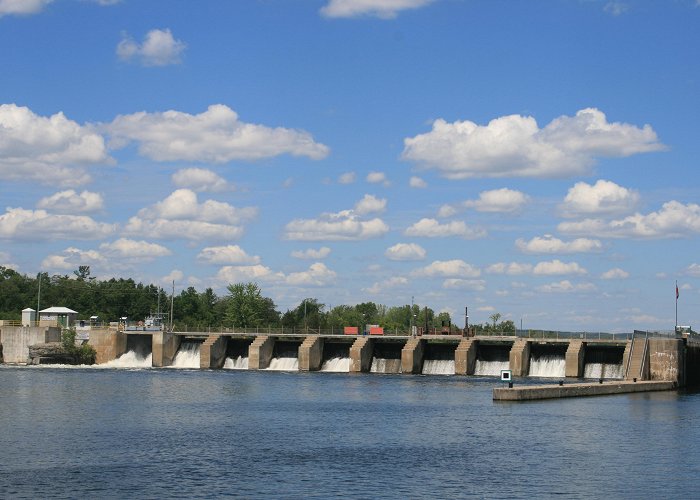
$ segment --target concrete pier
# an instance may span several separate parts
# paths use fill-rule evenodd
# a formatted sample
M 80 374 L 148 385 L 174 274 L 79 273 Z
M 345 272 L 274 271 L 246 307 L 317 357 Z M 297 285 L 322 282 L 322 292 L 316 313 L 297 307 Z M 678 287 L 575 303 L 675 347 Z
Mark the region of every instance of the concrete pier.
M 584 375 L 585 363 L 585 342 L 578 340 L 572 340 L 567 348 L 565 356 L 565 377 L 581 378 Z
M 90 336 L 88 343 L 96 350 L 96 364 L 103 364 L 118 358 L 127 351 L 127 334 L 124 332 L 106 329 L 94 329 L 90 331 Z
M 158 331 L 153 333 L 152 340 L 152 363 L 153 367 L 164 367 L 172 365 L 173 360 L 177 353 L 181 341 L 181 337 L 171 332 Z
M 249 370 L 258 370 L 268 368 L 272 357 L 275 340 L 273 337 L 267 336 L 258 336 L 249 347 Z
M 29 362 L 29 346 L 35 344 L 61 341 L 61 330 L 59 327 L 47 326 L 37 326 L 33 327 L 25 326 L 10 326 L 2 325 L 0 328 L 0 344 L 2 344 L 2 356 L 5 363 L 14 363 L 23 364 Z
M 401 361 L 402 373 L 407 374 L 416 374 L 421 373 L 424 352 L 425 342 L 418 338 L 410 338 L 406 343 L 401 351 Z
M 530 342 L 526 339 L 516 339 L 509 353 L 509 361 L 510 369 L 514 377 L 523 377 L 528 375 L 530 362 Z
M 366 337 L 359 337 L 356 339 L 351 347 L 349 352 L 350 360 L 349 372 L 355 373 L 364 372 L 369 372 L 371 368 L 373 353 L 373 339 Z
M 610 381 L 601 383 L 580 383 L 561 385 L 524 386 L 509 388 L 505 387 L 493 389 L 493 401 L 525 401 L 574 397 L 595 396 L 642 392 L 675 390 L 679 385 L 674 381 L 640 381 L 636 382 L 622 381 Z
M 458 345 L 455 351 L 455 375 L 474 375 L 478 344 L 478 340 L 471 338 L 463 338 Z
M 299 371 L 316 371 L 320 370 L 322 363 L 324 339 L 318 336 L 310 336 L 305 339 L 299 348 L 298 354 Z
M 210 335 L 202 344 L 200 347 L 200 369 L 219 369 L 223 367 L 226 356 L 228 337 L 217 335 Z

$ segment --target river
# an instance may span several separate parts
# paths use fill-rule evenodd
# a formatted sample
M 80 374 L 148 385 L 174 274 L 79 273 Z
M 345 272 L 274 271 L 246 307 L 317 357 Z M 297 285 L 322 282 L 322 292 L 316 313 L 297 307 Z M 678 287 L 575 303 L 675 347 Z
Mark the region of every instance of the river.
M 0 367 L 0 491 L 4 498 L 207 498 L 224 496 L 246 498 L 538 498 L 555 497 L 598 498 L 694 498 L 700 470 L 700 424 L 700 393 L 684 392 L 654 393 L 521 403 L 493 403 L 490 390 L 500 383 L 495 378 L 443 376 L 178 370 L 174 369 L 83 369 L 82 368 Z

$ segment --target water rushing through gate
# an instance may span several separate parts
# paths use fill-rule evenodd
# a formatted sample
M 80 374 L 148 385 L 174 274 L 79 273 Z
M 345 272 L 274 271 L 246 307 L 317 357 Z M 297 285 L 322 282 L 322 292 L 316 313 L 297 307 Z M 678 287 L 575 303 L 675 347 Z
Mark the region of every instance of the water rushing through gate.
M 324 361 L 321 367 L 321 371 L 326 372 L 349 372 L 350 366 L 350 358 L 346 357 L 335 357 Z
M 423 364 L 422 374 L 429 375 L 455 375 L 455 364 L 454 360 L 426 359 Z
M 272 358 L 268 367 L 267 370 L 274 371 L 298 371 L 299 366 L 298 363 L 298 358 L 284 357 L 277 358 Z
M 624 374 L 622 364 L 602 363 L 586 363 L 584 370 L 584 378 L 599 379 L 622 379 Z
M 116 359 L 98 366 L 106 368 L 147 368 L 152 367 L 152 353 L 148 353 L 146 356 L 142 355 L 135 351 L 128 351 Z
M 176 354 L 175 358 L 173 360 L 171 367 L 176 368 L 200 368 L 200 343 L 196 342 L 190 342 L 186 341 L 181 343 L 180 347 Z
M 475 364 L 475 368 L 474 375 L 483 376 L 500 376 L 502 370 L 508 370 L 510 365 L 508 360 L 490 361 L 477 359 Z
M 531 356 L 530 361 L 529 376 L 533 377 L 552 378 L 556 377 L 558 378 L 565 377 L 566 362 L 564 356 L 554 355 L 543 355 L 539 356 Z

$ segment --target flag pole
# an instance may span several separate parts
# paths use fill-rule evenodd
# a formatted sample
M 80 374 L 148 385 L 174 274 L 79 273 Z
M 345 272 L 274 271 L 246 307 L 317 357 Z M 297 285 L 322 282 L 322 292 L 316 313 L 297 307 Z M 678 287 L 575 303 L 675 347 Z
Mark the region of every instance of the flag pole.
M 674 332 L 675 334 L 678 330 L 678 304 L 679 292 L 677 283 L 677 279 L 676 281 L 676 294 L 675 315 L 675 326 Z

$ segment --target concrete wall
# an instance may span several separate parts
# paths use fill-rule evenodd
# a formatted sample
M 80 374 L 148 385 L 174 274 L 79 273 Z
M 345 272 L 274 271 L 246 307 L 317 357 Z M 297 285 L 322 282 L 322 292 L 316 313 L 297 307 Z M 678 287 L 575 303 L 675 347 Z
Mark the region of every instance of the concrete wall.
M 653 380 L 673 381 L 682 386 L 686 383 L 686 364 L 685 345 L 682 339 L 669 339 L 651 338 L 649 341 L 649 363 L 650 379 Z
M 0 329 L 0 342 L 2 345 L 3 357 L 4 363 L 27 363 L 29 360 L 29 346 L 34 344 L 52 342 L 60 342 L 61 338 L 61 329 L 57 327 L 38 327 L 6 326 L 3 325 Z
M 473 375 L 475 368 L 478 344 L 478 340 L 471 338 L 463 338 L 458 345 L 455 351 L 455 375 Z
M 424 351 L 425 341 L 417 338 L 410 338 L 401 351 L 401 361 L 402 373 L 415 374 L 421 373 Z
M 350 363 L 349 372 L 369 372 L 371 368 L 373 353 L 373 347 L 374 341 L 372 338 L 364 336 L 356 339 L 350 349 Z
M 522 377 L 527 376 L 529 372 L 530 356 L 530 342 L 525 339 L 517 339 L 514 343 L 510 351 L 509 360 L 510 369 L 514 377 Z
M 298 355 L 299 371 L 316 371 L 320 370 L 322 363 L 324 339 L 317 336 L 307 337 L 299 347 Z
M 160 331 L 153 333 L 152 342 L 152 362 L 154 367 L 164 367 L 172 365 L 173 360 L 180 345 L 181 339 L 180 337 L 171 332 Z
M 568 377 L 580 378 L 584 376 L 585 362 L 585 353 L 586 343 L 580 340 L 572 340 L 569 344 L 565 356 L 565 376 Z
M 91 329 L 88 344 L 92 346 L 96 352 L 96 364 L 102 364 L 113 360 L 119 357 L 127 351 L 127 333 L 106 329 Z
M 273 337 L 263 336 L 258 336 L 249 347 L 249 370 L 255 370 L 264 369 L 268 367 L 272 358 L 273 351 L 275 340 Z
M 219 369 L 223 367 L 226 357 L 228 338 L 220 335 L 210 335 L 202 344 L 200 347 L 200 368 L 205 369 Z

